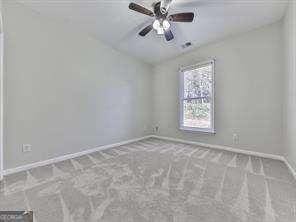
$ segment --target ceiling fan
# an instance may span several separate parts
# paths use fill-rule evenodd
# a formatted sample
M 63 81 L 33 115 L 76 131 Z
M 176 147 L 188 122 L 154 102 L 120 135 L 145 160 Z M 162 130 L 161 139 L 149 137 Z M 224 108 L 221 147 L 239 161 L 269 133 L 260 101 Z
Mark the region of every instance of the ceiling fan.
M 190 12 L 168 15 L 168 11 L 170 4 L 172 0 L 163 0 L 161 1 L 156 2 L 152 5 L 153 7 L 153 13 L 151 10 L 147 9 L 144 7 L 135 3 L 130 3 L 129 5 L 129 9 L 133 10 L 140 13 L 147 15 L 151 17 L 155 17 L 155 18 L 154 22 L 146 27 L 141 31 L 139 33 L 140 36 L 146 36 L 152 29 L 156 30 L 157 34 L 162 35 L 164 35 L 167 41 L 170 41 L 175 37 L 170 29 L 170 22 L 192 22 L 194 18 L 194 13 Z

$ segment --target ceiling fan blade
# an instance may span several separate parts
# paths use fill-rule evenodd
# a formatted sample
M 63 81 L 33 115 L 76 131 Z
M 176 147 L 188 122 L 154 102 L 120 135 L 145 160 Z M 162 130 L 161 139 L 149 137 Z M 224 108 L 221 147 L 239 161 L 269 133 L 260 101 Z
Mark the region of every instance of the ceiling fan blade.
M 139 34 L 140 36 L 144 36 L 143 37 L 151 31 L 153 27 L 152 25 L 149 25 L 143 29 Z
M 134 3 L 130 3 L 129 5 L 129 9 L 133 10 L 146 15 L 153 17 L 154 15 L 155 14 L 151 11 L 139 5 Z
M 194 13 L 190 12 L 191 13 L 182 13 L 174 14 L 169 16 L 168 19 L 173 22 L 192 22 L 194 18 Z
M 172 41 L 170 40 L 174 39 L 174 36 L 172 32 L 170 31 L 172 30 L 167 30 L 167 32 L 166 30 L 164 34 L 167 41 Z

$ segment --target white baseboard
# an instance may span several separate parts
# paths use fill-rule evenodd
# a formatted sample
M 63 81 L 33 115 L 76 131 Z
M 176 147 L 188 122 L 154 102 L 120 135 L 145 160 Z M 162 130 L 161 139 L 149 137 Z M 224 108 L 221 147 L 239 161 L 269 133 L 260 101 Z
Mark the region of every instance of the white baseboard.
M 152 135 L 153 138 L 155 138 L 167 140 L 171 141 L 184 143 L 187 144 L 191 144 L 200 146 L 210 148 L 227 151 L 244 154 L 249 155 L 256 156 L 264 158 L 268 158 L 273 159 L 280 160 L 284 161 L 285 158 L 284 157 L 279 155 L 269 154 L 259 152 L 244 150 L 237 148 L 221 145 L 215 145 L 211 144 L 203 143 L 192 141 L 184 140 L 175 138 L 167 137 Z
M 175 138 L 152 135 L 151 138 L 155 138 L 167 140 L 175 142 L 179 142 L 187 144 L 191 144 L 209 148 L 227 151 L 239 153 L 249 155 L 272 159 L 283 161 L 287 166 L 290 171 L 296 180 L 296 171 L 285 157 L 280 155 L 268 154 L 259 152 L 244 150 L 238 148 L 228 147 L 230 146 L 216 145 L 210 144 L 197 142 L 179 139 Z
M 296 181 L 296 171 L 285 157 L 284 160 L 284 161 L 286 165 L 287 166 L 294 177 Z
M 7 175 L 27 170 L 37 167 L 43 166 L 70 159 L 74 158 L 88 154 L 99 151 L 115 147 L 124 145 L 138 141 L 150 138 L 153 136 L 151 135 L 124 141 L 117 143 L 105 145 L 94 148 L 79 152 L 65 155 L 46 160 L 33 163 L 17 167 L 4 170 L 3 175 Z
M 124 141 L 117 143 L 101 146 L 91 149 L 80 152 L 69 154 L 54 158 L 29 164 L 14 168 L 4 170 L 3 175 L 7 175 L 27 170 L 37 167 L 55 163 L 58 162 L 74 158 L 95 152 L 115 147 L 128 144 L 134 142 L 150 138 L 154 138 L 166 140 L 175 142 L 179 142 L 187 144 L 191 144 L 209 148 L 233 152 L 249 155 L 272 159 L 279 160 L 283 161 L 287 166 L 295 178 L 296 180 L 296 171 L 291 165 L 286 158 L 280 155 L 269 154 L 252 151 L 244 150 L 232 147 L 220 145 L 216 145 L 210 144 L 191 141 L 174 138 L 154 135 L 150 135 L 142 137 Z

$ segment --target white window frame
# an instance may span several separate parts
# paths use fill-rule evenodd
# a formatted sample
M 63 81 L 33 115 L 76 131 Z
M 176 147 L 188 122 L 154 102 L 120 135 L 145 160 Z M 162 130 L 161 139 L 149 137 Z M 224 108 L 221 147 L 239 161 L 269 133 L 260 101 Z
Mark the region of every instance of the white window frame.
M 215 85 L 215 59 L 210 59 L 212 60 L 208 60 L 189 66 L 185 67 L 181 67 L 179 70 L 180 83 L 179 92 L 179 128 L 180 130 L 196 132 L 211 133 L 215 133 L 214 115 L 215 111 L 215 106 L 214 108 L 215 102 L 215 93 L 214 95 L 215 89 L 214 91 Z M 212 88 L 211 109 L 211 126 L 210 128 L 206 128 L 192 127 L 184 126 L 183 121 L 183 101 L 187 99 L 184 98 L 184 72 L 187 71 L 195 69 L 208 64 L 212 64 Z

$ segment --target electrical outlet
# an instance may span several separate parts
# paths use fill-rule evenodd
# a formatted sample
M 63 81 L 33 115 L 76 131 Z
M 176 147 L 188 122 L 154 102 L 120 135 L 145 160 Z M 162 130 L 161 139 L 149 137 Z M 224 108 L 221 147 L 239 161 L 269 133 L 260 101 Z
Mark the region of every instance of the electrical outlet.
M 32 150 L 32 146 L 29 144 L 23 144 L 22 147 L 22 152 L 31 152 Z
M 235 133 L 233 135 L 233 142 L 234 144 L 238 144 L 239 142 L 239 135 Z

